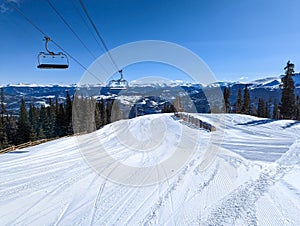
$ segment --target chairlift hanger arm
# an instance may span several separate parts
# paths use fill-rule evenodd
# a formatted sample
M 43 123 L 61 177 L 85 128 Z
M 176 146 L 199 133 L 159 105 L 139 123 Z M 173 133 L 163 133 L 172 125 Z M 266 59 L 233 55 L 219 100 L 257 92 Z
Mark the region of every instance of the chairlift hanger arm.
M 123 72 L 122 74 L 123 69 L 122 69 L 118 71 L 120 75 L 120 80 L 123 80 Z
M 51 38 L 47 36 L 45 36 L 45 48 L 49 54 L 54 55 L 54 52 L 50 51 L 48 47 L 48 42 L 51 41 Z

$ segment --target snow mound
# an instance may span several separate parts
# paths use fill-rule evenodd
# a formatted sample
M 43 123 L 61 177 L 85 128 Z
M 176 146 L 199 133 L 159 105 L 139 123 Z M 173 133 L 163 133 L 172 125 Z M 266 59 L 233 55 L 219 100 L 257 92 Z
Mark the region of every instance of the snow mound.
M 167 114 L 156 114 L 117 122 L 106 126 L 100 130 L 93 133 L 75 137 L 63 138 L 36 146 L 0 155 L 0 224 L 5 225 L 300 225 L 300 184 L 298 179 L 300 175 L 300 123 L 295 121 L 275 121 L 240 115 L 212 115 L 200 114 L 194 115 L 217 126 L 217 131 L 223 131 L 221 146 L 216 144 L 212 134 L 204 130 L 191 128 Z M 101 150 L 99 146 L 104 147 L 107 156 L 124 165 L 141 169 L 123 173 L 123 182 L 150 177 L 153 171 L 147 171 L 149 167 L 156 173 L 158 179 L 168 175 L 165 179 L 146 186 L 136 186 L 111 180 L 110 175 L 105 175 L 95 167 L 88 157 L 86 152 L 96 154 Z M 163 167 L 161 163 L 173 157 L 177 149 L 178 153 L 177 160 L 186 151 L 189 157 L 180 166 L 170 165 Z M 221 116 L 225 118 L 225 123 L 220 123 Z

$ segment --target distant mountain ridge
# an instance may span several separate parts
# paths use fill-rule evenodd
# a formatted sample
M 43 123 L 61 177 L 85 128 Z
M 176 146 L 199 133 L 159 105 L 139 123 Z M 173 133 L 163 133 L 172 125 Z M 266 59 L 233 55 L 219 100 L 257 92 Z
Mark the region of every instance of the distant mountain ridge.
M 160 81 L 155 81 L 147 82 L 134 80 L 129 83 L 133 87 L 145 87 L 149 86 L 156 87 L 163 87 L 186 86 L 196 86 L 204 88 L 205 87 L 217 87 L 232 86 L 242 84 L 247 84 L 251 87 L 266 87 L 279 88 L 279 84 L 281 83 L 281 78 L 285 75 L 279 75 L 281 76 L 268 77 L 260 79 L 255 80 L 250 82 L 239 82 L 241 81 L 233 82 L 220 81 L 211 84 L 207 84 L 184 81 L 180 80 Z M 19 87 L 26 88 L 24 87 L 32 88 L 36 87 L 43 88 L 53 88 L 57 87 L 66 88 L 74 88 L 83 86 L 84 87 L 102 87 L 105 85 L 99 84 L 79 84 L 81 83 L 75 84 L 37 84 L 31 83 L 33 84 L 21 83 L 16 84 L 8 83 L 10 84 L 0 86 L 1 87 L 6 88 L 11 87 L 15 87 L 15 88 Z M 300 88 L 300 72 L 294 74 L 295 87 Z
M 91 95 L 97 98 L 115 98 L 119 99 L 121 103 L 132 105 L 139 103 L 139 106 L 147 103 L 149 109 L 152 107 L 157 110 L 154 111 L 159 112 L 165 102 L 165 97 L 171 98 L 175 99 L 176 95 L 185 95 L 182 93 L 187 93 L 194 102 L 197 102 L 198 110 L 202 112 L 206 111 L 208 107 L 202 107 L 207 104 L 207 103 L 203 90 L 208 89 L 229 87 L 231 92 L 230 100 L 231 104 L 235 104 L 237 93 L 239 88 L 243 89 L 247 83 L 252 101 L 259 98 L 263 98 L 267 101 L 271 100 L 279 103 L 281 95 L 280 85 L 282 76 L 276 77 L 269 77 L 245 83 L 243 82 L 217 82 L 210 84 L 199 84 L 180 81 L 160 82 L 155 82 L 141 83 L 134 81 L 131 82 L 130 87 L 126 92 L 121 92 L 118 94 L 101 85 L 78 84 L 64 85 L 59 85 L 51 84 L 47 85 L 27 84 L 10 84 L 2 86 L 4 90 L 6 107 L 9 113 L 17 114 L 21 98 L 23 98 L 28 105 L 31 103 L 38 106 L 48 104 L 50 99 L 57 99 L 61 103 L 65 101 L 66 91 L 68 91 L 70 95 L 74 95 L 77 89 L 86 90 Z M 296 73 L 294 77 L 295 85 L 295 94 L 300 96 L 300 73 Z

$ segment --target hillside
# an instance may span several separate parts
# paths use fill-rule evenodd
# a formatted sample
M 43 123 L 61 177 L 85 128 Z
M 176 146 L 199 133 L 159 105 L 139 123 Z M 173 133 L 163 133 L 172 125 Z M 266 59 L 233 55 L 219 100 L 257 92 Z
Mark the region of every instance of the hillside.
M 176 225 L 300 225 L 300 182 L 295 179 L 300 177 L 300 123 L 295 121 L 275 121 L 242 115 L 196 115 L 203 120 L 214 124 L 217 128 L 217 132 L 213 133 L 191 127 L 173 118 L 167 114 L 155 114 L 112 123 L 93 133 L 74 137 L 64 138 L 0 156 L 0 225 Z

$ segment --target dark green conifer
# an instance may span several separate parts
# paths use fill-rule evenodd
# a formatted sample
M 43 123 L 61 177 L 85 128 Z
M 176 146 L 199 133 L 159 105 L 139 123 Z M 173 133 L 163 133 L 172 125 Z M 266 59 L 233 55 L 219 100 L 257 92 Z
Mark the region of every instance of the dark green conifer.
M 242 109 L 242 97 L 241 90 L 239 87 L 238 91 L 236 105 L 236 113 L 241 113 Z
M 64 132 L 68 135 L 69 135 L 73 134 L 72 117 L 72 101 L 68 91 L 66 91 L 66 99 L 65 116 L 65 125 L 66 131 Z
M 17 142 L 20 143 L 18 144 L 27 142 L 30 140 L 31 128 L 30 123 L 28 118 L 28 114 L 26 108 L 24 98 L 23 100 L 22 98 L 19 112 L 19 116 L 17 126 L 18 124 L 17 133 Z
M 274 100 L 274 104 L 272 105 L 274 105 L 273 109 L 272 118 L 274 119 L 278 119 L 278 106 L 276 102 Z
M 284 68 L 285 72 L 285 76 L 281 79 L 282 83 L 281 87 L 282 89 L 281 102 L 280 112 L 283 119 L 291 119 L 295 118 L 295 98 L 294 89 L 295 89 L 293 77 L 294 75 L 294 64 L 290 63 L 290 61 L 288 61 L 286 67 Z
M 229 101 L 230 95 L 230 89 L 226 87 L 225 87 L 223 92 L 224 100 L 224 106 L 225 104 L 224 108 L 226 114 L 227 113 L 230 111 L 230 99 Z
M 257 114 L 258 112 L 258 117 L 265 117 L 265 104 L 263 99 L 261 98 L 259 98 L 258 105 L 258 110 Z
M 244 89 L 243 101 L 242 112 L 244 114 L 250 115 L 250 104 L 251 106 L 250 98 L 250 94 L 248 89 L 248 85 L 246 85 Z

